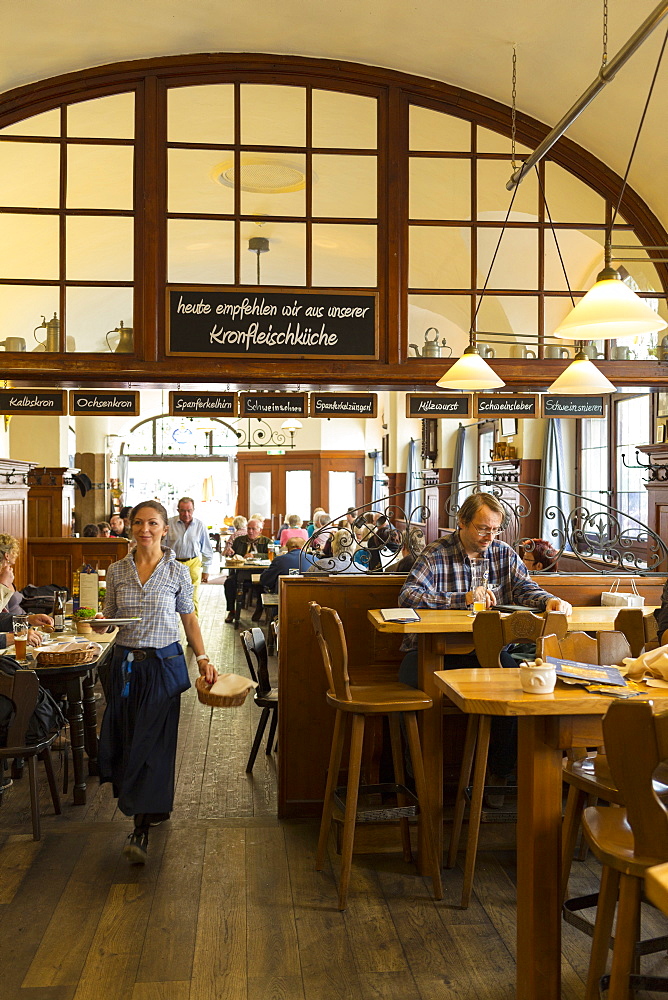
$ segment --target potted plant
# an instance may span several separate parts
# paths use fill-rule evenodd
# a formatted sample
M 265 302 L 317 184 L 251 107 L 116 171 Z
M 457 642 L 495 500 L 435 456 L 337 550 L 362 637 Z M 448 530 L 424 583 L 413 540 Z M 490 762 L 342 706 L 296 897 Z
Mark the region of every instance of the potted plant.
M 72 614 L 73 619 L 76 625 L 77 633 L 83 635 L 87 635 L 92 634 L 92 626 L 90 620 L 94 618 L 97 613 L 96 609 L 86 608 L 80 608 Z

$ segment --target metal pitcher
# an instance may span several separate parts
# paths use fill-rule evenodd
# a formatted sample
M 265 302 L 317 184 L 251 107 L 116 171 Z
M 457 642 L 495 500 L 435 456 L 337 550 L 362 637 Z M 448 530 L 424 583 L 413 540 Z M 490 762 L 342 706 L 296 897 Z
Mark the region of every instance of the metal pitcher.
M 124 327 L 123 321 L 120 321 L 119 327 L 107 332 L 106 337 L 106 341 L 110 351 L 117 353 L 132 353 L 134 350 L 133 335 L 133 327 Z M 119 341 L 115 349 L 110 344 L 108 338 L 115 333 L 119 334 Z
M 53 318 L 48 322 L 43 314 L 41 323 L 33 330 L 34 336 L 40 348 L 49 353 L 60 352 L 60 324 L 56 313 L 54 312 Z M 45 341 L 39 341 L 36 331 L 41 329 L 46 329 L 46 337 Z
M 440 358 L 442 350 L 447 348 L 448 353 L 445 357 L 451 356 L 452 352 L 452 348 L 448 345 L 445 336 L 439 345 L 438 341 L 439 333 L 438 328 L 431 327 L 426 330 L 424 340 L 424 346 L 421 354 L 417 345 L 410 343 L 408 349 L 412 348 L 415 352 L 415 357 L 430 358 Z M 433 330 L 434 336 L 431 340 L 429 335 Z

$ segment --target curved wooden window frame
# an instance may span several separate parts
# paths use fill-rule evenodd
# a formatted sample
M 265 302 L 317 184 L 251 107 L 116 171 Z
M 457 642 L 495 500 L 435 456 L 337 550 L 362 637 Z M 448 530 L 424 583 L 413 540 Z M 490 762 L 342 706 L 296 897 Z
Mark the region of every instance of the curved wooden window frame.
M 213 375 L 210 359 L 179 357 L 178 370 L 164 352 L 166 256 L 165 196 L 166 126 L 166 88 L 217 83 L 265 83 L 313 87 L 370 96 L 378 98 L 378 274 L 380 351 L 378 361 L 335 361 L 325 367 L 317 360 L 290 360 L 290 379 L 295 385 L 430 389 L 442 372 L 443 360 L 407 360 L 408 118 L 411 103 L 463 119 L 505 136 L 510 135 L 510 108 L 488 98 L 437 81 L 352 63 L 258 54 L 209 54 L 134 61 L 96 68 L 45 80 L 5 93 L 0 100 L 0 128 L 65 104 L 133 90 L 136 102 L 135 164 L 135 286 L 134 309 L 135 355 L 71 354 L 53 355 L 4 355 L 3 366 L 13 384 L 26 385 L 56 378 L 59 385 L 72 386 L 103 381 L 167 387 L 175 382 L 228 382 L 260 389 L 287 382 L 282 360 L 248 359 L 224 361 Z M 550 158 L 610 202 L 618 197 L 621 178 L 585 149 L 565 137 L 552 149 Z M 564 361 L 545 359 L 537 367 L 529 361 L 499 357 L 494 366 L 509 387 L 546 387 L 564 367 Z M 620 211 L 643 245 L 668 245 L 668 233 L 633 188 L 627 187 Z M 618 386 L 645 385 L 663 388 L 668 381 L 663 364 L 641 361 L 599 362 L 601 368 Z M 517 114 L 517 142 L 534 149 L 550 128 L 524 114 Z M 664 293 L 668 293 L 668 266 L 656 264 Z

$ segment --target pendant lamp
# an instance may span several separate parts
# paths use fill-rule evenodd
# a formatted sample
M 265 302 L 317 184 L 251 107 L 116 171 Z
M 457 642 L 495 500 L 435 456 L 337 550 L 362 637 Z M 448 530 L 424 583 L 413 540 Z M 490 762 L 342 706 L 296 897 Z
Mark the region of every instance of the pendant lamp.
M 478 353 L 473 334 L 472 341 L 464 351 L 462 355 L 436 383 L 437 387 L 456 389 L 467 391 L 493 389 L 502 387 L 506 385 L 491 367 Z
M 593 286 L 554 331 L 554 337 L 576 340 L 591 340 L 618 339 L 651 333 L 666 328 L 668 323 L 647 305 L 645 301 L 623 282 L 618 271 L 611 267 L 608 259 L 604 268 L 598 275 Z M 610 251 L 606 245 L 606 258 Z
M 580 351 L 569 366 L 565 370 L 549 387 L 547 391 L 554 394 L 573 395 L 597 395 L 615 392 L 616 388 L 599 370 L 589 359 L 585 353 Z

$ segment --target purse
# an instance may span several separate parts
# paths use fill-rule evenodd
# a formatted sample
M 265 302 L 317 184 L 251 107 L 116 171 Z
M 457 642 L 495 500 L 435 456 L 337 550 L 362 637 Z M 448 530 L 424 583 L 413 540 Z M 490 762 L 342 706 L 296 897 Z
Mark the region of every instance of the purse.
M 601 593 L 601 606 L 626 607 L 644 607 L 645 597 L 639 594 L 634 580 L 631 580 L 632 593 L 627 594 L 619 592 L 620 579 L 618 578 L 614 582 L 609 591 Z

